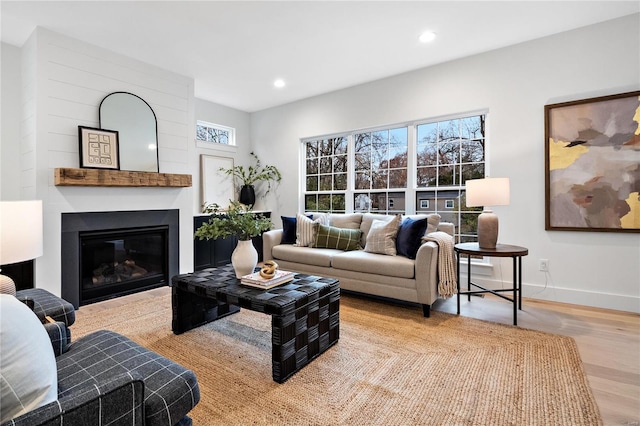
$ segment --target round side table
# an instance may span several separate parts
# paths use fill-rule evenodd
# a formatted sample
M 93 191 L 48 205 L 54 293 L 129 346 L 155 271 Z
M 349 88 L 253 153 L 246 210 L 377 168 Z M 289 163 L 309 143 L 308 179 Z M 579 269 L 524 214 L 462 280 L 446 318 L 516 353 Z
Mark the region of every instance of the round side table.
M 469 302 L 472 294 L 479 294 L 490 293 L 509 301 L 513 302 L 514 309 L 513 316 L 513 324 L 517 326 L 517 310 L 522 308 L 522 296 L 521 292 L 522 280 L 522 257 L 528 255 L 528 249 L 524 247 L 504 244 L 497 244 L 495 248 L 480 248 L 478 243 L 460 243 L 453 246 L 457 256 L 457 314 L 460 315 L 460 295 L 467 295 Z M 507 289 L 488 289 L 471 281 L 471 256 L 504 257 L 511 257 L 513 261 L 513 288 Z M 460 260 L 463 254 L 467 256 L 467 291 L 461 292 L 460 275 Z M 502 292 L 512 292 L 512 299 L 499 293 Z M 481 290 L 471 290 L 472 286 Z

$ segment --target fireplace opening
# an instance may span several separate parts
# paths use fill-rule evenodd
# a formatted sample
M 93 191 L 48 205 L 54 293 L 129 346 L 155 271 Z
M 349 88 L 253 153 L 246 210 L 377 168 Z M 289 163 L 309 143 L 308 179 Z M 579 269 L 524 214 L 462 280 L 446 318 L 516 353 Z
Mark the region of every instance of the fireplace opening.
M 168 273 L 167 269 L 168 259 L 168 226 L 146 228 L 120 229 L 106 231 L 80 232 L 80 245 L 81 285 L 80 304 L 92 303 L 117 295 L 124 295 L 165 285 L 168 281 Z
M 61 292 L 63 298 L 73 304 L 76 309 L 83 305 L 124 295 L 168 285 L 169 278 L 179 273 L 179 242 L 180 238 L 179 209 L 165 210 L 117 211 L 62 213 L 61 228 Z

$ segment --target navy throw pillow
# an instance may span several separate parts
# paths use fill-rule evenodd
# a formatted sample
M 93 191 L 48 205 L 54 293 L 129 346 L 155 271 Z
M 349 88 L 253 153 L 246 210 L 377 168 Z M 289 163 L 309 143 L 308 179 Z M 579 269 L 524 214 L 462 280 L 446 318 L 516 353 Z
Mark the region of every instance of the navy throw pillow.
M 294 244 L 296 241 L 296 231 L 297 221 L 295 216 L 289 217 L 281 216 L 283 227 L 283 233 L 282 237 L 281 244 Z M 307 215 L 308 218 L 312 219 L 313 215 Z
M 427 228 L 427 219 L 417 219 L 405 218 L 400 225 L 396 238 L 396 250 L 398 255 L 402 255 L 410 259 L 415 259 L 418 250 L 423 241 L 421 239 L 424 235 Z

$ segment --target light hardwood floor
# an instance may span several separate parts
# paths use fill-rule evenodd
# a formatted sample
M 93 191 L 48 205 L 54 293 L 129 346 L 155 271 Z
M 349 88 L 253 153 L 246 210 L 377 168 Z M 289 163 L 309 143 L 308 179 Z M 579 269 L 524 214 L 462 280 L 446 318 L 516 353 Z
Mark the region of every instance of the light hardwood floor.
M 640 425 L 640 315 L 616 311 L 530 299 L 524 298 L 523 303 L 523 310 L 518 312 L 518 326 L 531 329 L 570 336 L 575 339 L 592 389 L 600 410 L 605 425 Z M 499 323 L 512 324 L 513 304 L 492 296 L 485 297 L 472 297 L 469 303 L 465 297 L 461 298 L 461 315 Z M 77 322 L 95 313 L 125 304 L 133 300 L 150 299 L 151 304 L 154 297 L 166 297 L 170 291 L 167 287 L 152 290 L 81 307 L 77 313 Z M 445 312 L 456 314 L 456 298 L 437 302 L 432 309 Z

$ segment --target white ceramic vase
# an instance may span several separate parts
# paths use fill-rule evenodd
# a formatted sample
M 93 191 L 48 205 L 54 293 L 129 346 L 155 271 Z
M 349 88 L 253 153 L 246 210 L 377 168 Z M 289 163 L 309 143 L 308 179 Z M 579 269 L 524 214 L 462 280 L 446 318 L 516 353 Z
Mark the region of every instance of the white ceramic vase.
M 243 276 L 254 272 L 254 269 L 258 262 L 258 254 L 251 240 L 247 240 L 245 241 L 239 241 L 231 256 L 231 261 L 235 271 L 237 279 Z

